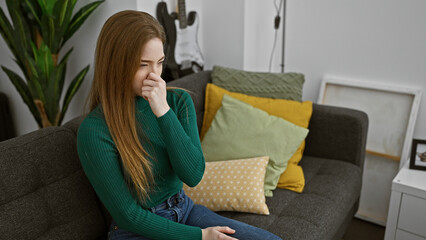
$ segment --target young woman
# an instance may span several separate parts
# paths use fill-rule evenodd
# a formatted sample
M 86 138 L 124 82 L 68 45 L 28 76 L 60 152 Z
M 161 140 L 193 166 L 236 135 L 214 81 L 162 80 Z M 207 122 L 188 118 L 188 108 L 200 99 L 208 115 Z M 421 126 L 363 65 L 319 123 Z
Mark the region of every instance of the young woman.
M 164 58 L 163 45 L 165 41 L 165 35 L 161 26 L 153 17 L 146 13 L 134 11 L 122 11 L 109 18 L 104 25 L 98 39 L 96 51 L 94 79 L 89 98 L 91 111 L 82 122 L 78 132 L 78 152 L 84 171 L 99 197 L 113 218 L 108 239 L 281 239 L 266 231 L 216 214 L 201 205 L 195 205 L 182 189 L 183 182 L 190 186 L 198 185 L 203 176 L 205 164 L 197 129 L 195 112 L 192 100 L 189 94 L 183 90 L 166 88 L 165 82 L 161 77 Z

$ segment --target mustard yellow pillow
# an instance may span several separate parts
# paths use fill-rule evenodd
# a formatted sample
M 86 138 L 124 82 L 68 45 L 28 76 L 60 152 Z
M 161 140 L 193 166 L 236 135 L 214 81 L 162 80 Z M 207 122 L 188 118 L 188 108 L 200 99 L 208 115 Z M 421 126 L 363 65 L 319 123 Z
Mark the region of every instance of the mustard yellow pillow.
M 184 191 L 195 203 L 205 206 L 213 211 L 230 211 L 247 212 L 266 215 L 269 215 L 269 211 L 264 194 L 264 179 L 269 156 L 258 157 L 245 159 L 210 162 L 206 162 L 205 172 L 201 181 L 196 187 L 191 188 L 184 184 Z
M 247 103 L 268 113 L 269 114 L 282 118 L 301 127 L 307 128 L 312 114 L 312 102 L 308 101 L 300 102 L 291 100 L 267 98 L 253 96 L 227 91 L 227 90 L 210 83 L 208 83 L 206 87 L 205 104 L 205 109 L 202 127 L 200 136 L 202 141 L 219 108 L 221 107 L 223 95 L 226 94 L 232 97 Z M 302 192 L 305 184 L 305 181 L 302 168 L 298 164 L 302 157 L 305 144 L 304 140 L 288 162 L 287 168 L 280 177 L 277 187 L 291 190 L 297 192 Z

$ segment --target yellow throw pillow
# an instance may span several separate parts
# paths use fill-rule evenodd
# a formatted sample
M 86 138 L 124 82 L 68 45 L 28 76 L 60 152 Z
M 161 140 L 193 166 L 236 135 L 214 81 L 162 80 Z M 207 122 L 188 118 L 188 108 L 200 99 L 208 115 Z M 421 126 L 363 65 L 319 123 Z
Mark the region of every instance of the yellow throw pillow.
M 258 214 L 269 215 L 269 210 L 266 204 L 264 193 L 264 179 L 269 156 L 244 159 L 210 162 L 206 162 L 205 172 L 201 181 L 196 187 L 191 188 L 184 184 L 184 191 L 195 203 L 205 206 L 213 211 L 233 211 L 254 213 Z
M 221 106 L 223 95 L 226 94 L 232 97 L 247 103 L 268 113 L 275 116 L 280 117 L 301 127 L 308 128 L 309 123 L 312 113 L 312 101 L 307 101 L 301 102 L 282 99 L 266 98 L 246 95 L 244 94 L 227 91 L 227 90 L 210 83 L 208 83 L 206 87 L 205 104 L 205 109 L 202 127 L 200 136 L 202 141 L 218 110 Z M 305 181 L 302 168 L 298 164 L 302 157 L 305 144 L 304 140 L 295 153 L 288 162 L 288 165 L 286 169 L 280 177 L 277 187 L 291 190 L 297 192 L 302 192 L 305 184 Z

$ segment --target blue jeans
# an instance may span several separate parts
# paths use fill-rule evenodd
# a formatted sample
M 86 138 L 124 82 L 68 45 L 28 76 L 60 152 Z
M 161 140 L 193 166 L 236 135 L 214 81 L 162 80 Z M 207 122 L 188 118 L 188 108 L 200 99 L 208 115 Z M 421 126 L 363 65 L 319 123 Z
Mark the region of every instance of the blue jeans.
M 221 226 L 227 226 L 237 231 L 229 236 L 242 240 L 282 240 L 279 237 L 267 231 L 241 222 L 221 216 L 201 205 L 195 205 L 191 199 L 182 190 L 172 196 L 164 202 L 148 210 L 158 215 L 173 221 L 192 226 L 199 227 L 203 229 L 208 227 Z M 108 236 L 108 240 L 147 240 L 147 238 L 120 228 L 113 219 Z

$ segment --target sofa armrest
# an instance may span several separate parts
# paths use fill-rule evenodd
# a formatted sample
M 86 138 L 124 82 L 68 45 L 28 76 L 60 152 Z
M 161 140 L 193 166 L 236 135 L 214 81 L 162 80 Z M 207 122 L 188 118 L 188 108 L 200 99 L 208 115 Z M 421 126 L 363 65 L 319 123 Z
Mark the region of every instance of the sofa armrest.
M 313 111 L 309 126 L 310 131 L 306 139 L 306 146 L 304 154 L 311 156 L 340 160 L 352 163 L 363 169 L 363 164 L 365 155 L 368 124 L 368 117 L 366 113 L 357 110 L 325 105 L 313 104 Z

